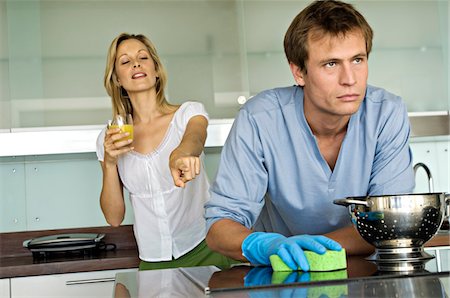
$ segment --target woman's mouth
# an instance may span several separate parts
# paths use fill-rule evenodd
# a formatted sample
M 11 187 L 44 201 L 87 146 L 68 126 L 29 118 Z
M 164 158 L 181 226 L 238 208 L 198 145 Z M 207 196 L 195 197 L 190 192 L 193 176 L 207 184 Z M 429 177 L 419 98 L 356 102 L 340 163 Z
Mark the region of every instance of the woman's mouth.
M 132 79 L 137 79 L 148 76 L 146 74 L 142 72 L 137 72 L 139 73 L 136 73 L 132 75 Z

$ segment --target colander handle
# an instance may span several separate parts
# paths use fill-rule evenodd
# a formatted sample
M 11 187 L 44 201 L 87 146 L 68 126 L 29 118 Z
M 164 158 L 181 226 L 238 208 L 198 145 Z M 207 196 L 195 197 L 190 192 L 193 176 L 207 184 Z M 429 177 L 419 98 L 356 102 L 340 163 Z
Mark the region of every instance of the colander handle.
M 362 205 L 368 207 L 369 207 L 373 204 L 372 203 L 371 201 L 365 201 L 350 199 L 337 199 L 332 202 L 335 204 L 344 206 L 348 206 L 353 204 L 358 205 Z

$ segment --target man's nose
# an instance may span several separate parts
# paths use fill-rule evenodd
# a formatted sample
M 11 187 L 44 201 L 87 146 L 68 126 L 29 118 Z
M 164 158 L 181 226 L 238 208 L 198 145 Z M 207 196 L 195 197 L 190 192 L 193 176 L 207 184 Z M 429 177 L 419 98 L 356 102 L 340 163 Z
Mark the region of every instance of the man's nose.
M 344 64 L 341 70 L 340 80 L 342 85 L 354 85 L 356 82 L 356 80 L 354 72 L 351 65 Z

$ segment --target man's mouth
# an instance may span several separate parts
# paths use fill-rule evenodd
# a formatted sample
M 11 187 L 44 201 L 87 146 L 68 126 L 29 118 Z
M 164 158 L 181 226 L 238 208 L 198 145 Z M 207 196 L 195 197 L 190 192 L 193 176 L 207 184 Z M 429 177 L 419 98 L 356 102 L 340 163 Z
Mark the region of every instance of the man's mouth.
M 345 94 L 343 95 L 337 97 L 337 98 L 343 101 L 355 101 L 359 99 L 359 94 Z

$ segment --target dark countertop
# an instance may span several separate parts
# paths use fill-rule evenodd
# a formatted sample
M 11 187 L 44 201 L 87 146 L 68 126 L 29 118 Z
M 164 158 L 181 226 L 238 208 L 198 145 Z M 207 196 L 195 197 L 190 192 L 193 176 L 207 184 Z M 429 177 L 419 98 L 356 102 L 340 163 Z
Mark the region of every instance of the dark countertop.
M 6 278 L 30 276 L 94 271 L 136 268 L 139 266 L 139 261 L 137 248 L 131 224 L 116 228 L 112 227 L 101 227 L 66 229 L 22 232 L 6 233 L 0 233 L 0 278 Z M 23 247 L 23 241 L 38 237 L 56 234 L 64 234 L 66 233 L 103 233 L 106 235 L 104 239 L 105 243 L 114 243 L 117 247 L 115 251 L 104 251 L 94 254 L 60 254 L 55 257 L 33 259 L 32 253 L 28 249 Z M 370 265 L 365 267 L 374 269 Z M 448 229 L 446 232 L 448 236 Z
M 0 278 L 7 278 L 39 275 L 69 273 L 105 270 L 136 268 L 139 266 L 138 252 L 131 225 L 127 225 L 116 228 L 110 227 L 101 227 L 37 231 L 10 233 L 0 233 Z M 106 238 L 102 239 L 107 243 L 112 243 L 116 245 L 115 251 L 101 251 L 94 253 L 59 253 L 54 256 L 43 258 L 33 259 L 32 253 L 28 249 L 23 247 L 23 241 L 38 237 L 56 234 L 64 234 L 67 233 L 104 233 Z

